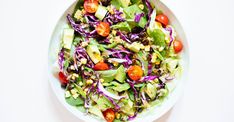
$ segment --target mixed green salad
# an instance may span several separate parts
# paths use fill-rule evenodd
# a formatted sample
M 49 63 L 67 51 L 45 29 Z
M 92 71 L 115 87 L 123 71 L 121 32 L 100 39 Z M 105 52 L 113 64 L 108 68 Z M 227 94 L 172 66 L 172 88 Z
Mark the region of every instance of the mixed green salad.
M 108 122 L 128 121 L 133 119 L 140 113 L 150 107 L 160 104 L 170 92 L 167 85 L 168 82 L 172 82 L 181 67 L 179 63 L 180 59 L 179 55 L 183 48 L 182 42 L 177 39 L 175 29 L 169 23 L 169 19 L 162 11 L 158 9 L 148 0 L 79 0 L 72 14 L 67 14 L 67 25 L 63 30 L 60 49 L 58 56 L 58 62 L 60 70 L 58 74 L 62 86 L 65 90 L 65 98 L 67 103 L 89 114 L 92 114 L 104 119 Z

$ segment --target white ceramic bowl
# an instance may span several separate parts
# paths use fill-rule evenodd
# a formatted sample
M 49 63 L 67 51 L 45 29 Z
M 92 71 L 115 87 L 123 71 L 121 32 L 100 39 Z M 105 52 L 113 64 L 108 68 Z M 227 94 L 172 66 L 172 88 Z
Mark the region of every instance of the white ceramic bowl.
M 163 13 L 167 15 L 170 21 L 170 23 L 175 29 L 177 33 L 177 39 L 179 39 L 183 41 L 184 48 L 182 53 L 181 54 L 181 58 L 182 56 L 181 62 L 183 69 L 183 73 L 181 78 L 177 79 L 176 78 L 173 82 L 176 86 L 175 88 L 164 101 L 160 106 L 155 106 L 148 109 L 147 111 L 143 112 L 136 117 L 133 121 L 134 122 L 141 122 L 143 121 L 148 122 L 153 121 L 157 119 L 167 112 L 169 109 L 173 107 L 173 106 L 181 95 L 182 94 L 184 85 L 187 79 L 188 68 L 189 64 L 189 50 L 187 40 L 184 32 L 178 20 L 169 8 L 159 1 L 157 5 L 156 6 L 163 11 Z M 58 69 L 55 68 L 56 63 L 57 59 L 57 54 L 58 54 L 62 31 L 67 22 L 66 20 L 66 16 L 68 13 L 72 13 L 76 2 L 74 2 L 63 14 L 59 20 L 55 28 L 51 38 L 48 57 L 48 65 L 49 81 L 54 92 L 57 97 L 62 104 L 63 106 L 60 107 L 66 106 L 64 107 L 68 109 L 68 110 L 81 120 L 89 122 L 94 122 L 105 121 L 92 115 L 86 115 L 74 107 L 66 103 L 64 96 L 64 91 L 61 87 L 60 83 L 57 78 L 57 73 Z

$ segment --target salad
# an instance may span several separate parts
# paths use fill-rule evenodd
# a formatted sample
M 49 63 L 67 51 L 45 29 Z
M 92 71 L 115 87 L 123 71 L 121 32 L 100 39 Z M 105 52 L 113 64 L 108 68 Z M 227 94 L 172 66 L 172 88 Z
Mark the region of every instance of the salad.
M 137 115 L 150 107 L 160 105 L 171 91 L 166 83 L 173 82 L 173 80 L 181 70 L 180 59 L 180 53 L 183 49 L 183 45 L 181 41 L 177 39 L 176 33 L 167 16 L 162 11 L 157 8 L 148 0 L 79 0 L 72 14 L 67 14 L 67 25 L 64 27 L 58 57 L 59 70 L 58 77 L 61 85 L 65 90 L 65 98 L 67 103 L 85 113 L 94 115 L 109 122 L 120 122 L 133 120 Z

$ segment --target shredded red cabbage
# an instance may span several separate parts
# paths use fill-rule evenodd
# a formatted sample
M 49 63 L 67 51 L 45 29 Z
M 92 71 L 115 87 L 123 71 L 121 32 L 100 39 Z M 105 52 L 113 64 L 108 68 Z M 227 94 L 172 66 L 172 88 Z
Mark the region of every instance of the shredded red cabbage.
M 98 93 L 103 95 L 104 96 L 115 106 L 115 110 L 119 111 L 118 110 L 120 109 L 120 106 L 116 103 L 112 97 L 110 97 L 110 95 L 105 94 L 105 91 L 103 87 L 99 81 L 97 83 L 98 88 L 97 86 L 97 91 Z M 120 100 L 125 97 L 122 97 L 116 96 L 120 98 L 117 99 Z
M 116 34 L 118 37 L 119 35 L 121 39 L 129 43 L 131 43 L 131 42 L 127 37 L 126 35 L 119 31 L 118 30 Z
M 64 64 L 64 59 L 65 61 L 64 54 L 64 50 L 62 48 L 58 55 L 58 62 L 60 70 L 63 70 Z
M 125 80 L 127 81 L 134 93 L 135 105 L 136 106 L 138 106 L 138 101 L 137 103 L 138 95 L 137 91 L 134 86 L 135 82 L 129 80 L 129 79 Z M 136 111 L 133 116 L 129 116 L 128 119 L 129 121 L 134 119 L 137 115 L 137 111 Z
M 153 7 L 151 5 L 150 1 L 148 0 L 143 0 L 143 3 L 146 3 L 146 5 L 148 9 L 148 18 L 150 18 L 151 13 L 152 15 Z
M 130 59 L 128 55 L 125 55 L 124 59 L 128 60 L 126 61 L 128 62 L 124 62 L 123 65 L 126 69 L 127 68 L 132 64 L 132 60 Z
M 109 55 L 112 55 L 116 53 L 122 53 L 129 54 L 133 54 L 131 52 L 125 49 L 120 50 L 114 49 L 109 49 L 108 52 Z
M 99 22 L 98 17 L 97 19 L 94 15 L 90 14 L 85 14 L 84 16 L 86 17 L 90 26 L 95 27 Z
M 170 39 L 169 48 L 174 40 L 173 36 L 172 35 L 172 28 L 171 27 L 167 27 L 167 28 L 164 29 L 168 31 L 169 31 Z
M 128 121 L 134 120 L 136 118 L 137 114 L 137 112 L 135 112 L 133 116 L 129 116 L 128 119 Z
M 165 78 L 166 81 L 169 81 L 174 79 L 176 77 L 174 76 L 170 76 L 170 74 L 167 74 L 167 76 Z
M 130 38 L 130 40 L 136 40 L 140 38 L 138 33 L 131 33 L 133 34 L 129 34 Z
M 152 56 L 153 55 L 149 54 L 149 58 L 148 69 L 148 75 L 151 75 L 153 66 L 151 61 L 152 57 Z
M 114 14 L 112 14 L 108 12 L 105 18 L 104 17 L 104 21 L 109 23 L 110 25 L 115 24 L 120 22 L 124 22 L 125 20 L 121 15 L 124 13 L 119 11 L 120 10 L 114 9 Z
M 151 15 L 153 11 L 153 8 L 150 3 L 149 0 L 142 0 L 144 4 L 145 2 L 148 9 L 148 20 L 146 25 L 144 29 L 145 31 L 148 26 L 149 26 L 151 18 Z
M 87 59 L 87 63 L 86 66 L 90 68 L 93 68 L 94 66 L 94 64 L 88 55 L 85 49 L 79 46 L 77 47 L 76 48 L 74 56 L 77 60 L 78 61 L 80 62 L 82 58 L 83 58 Z
M 98 41 L 99 43 L 104 44 L 110 44 L 111 43 L 109 39 L 105 38 L 105 39 Z
M 141 18 L 144 17 L 144 13 L 138 13 L 140 14 L 136 14 L 135 17 L 134 21 L 138 23 L 139 21 L 140 23 Z
M 152 80 L 156 80 L 154 79 L 159 78 L 159 76 L 146 76 L 142 78 L 138 81 L 141 82 L 146 82 Z
M 82 25 L 80 24 L 76 24 L 74 20 L 72 18 L 70 14 L 68 14 L 67 17 L 67 19 L 74 30 L 80 34 L 85 37 L 89 37 L 90 38 L 98 36 L 97 35 L 97 34 L 96 30 L 94 30 L 90 32 L 86 31 Z

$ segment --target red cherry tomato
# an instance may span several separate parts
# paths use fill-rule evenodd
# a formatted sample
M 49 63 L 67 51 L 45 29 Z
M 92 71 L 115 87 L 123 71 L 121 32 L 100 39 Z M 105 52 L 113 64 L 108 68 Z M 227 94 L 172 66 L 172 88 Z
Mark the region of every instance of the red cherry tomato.
M 98 34 L 104 37 L 108 36 L 110 32 L 110 27 L 109 23 L 105 22 L 101 22 L 95 27 L 97 28 L 95 28 Z
M 129 77 L 131 78 L 129 79 L 135 80 L 139 80 L 143 75 L 143 71 L 141 67 L 137 65 L 133 65 L 135 66 L 130 66 L 127 72 Z
M 62 72 L 58 72 L 60 73 L 57 75 L 59 75 L 59 79 L 62 85 L 66 85 L 68 82 L 67 78 Z
M 109 67 L 106 63 L 102 62 L 100 62 L 96 64 L 93 68 L 95 70 L 108 70 L 109 68 Z
M 181 52 L 182 48 L 183 50 L 183 45 L 181 41 L 175 40 L 173 43 L 173 45 L 175 53 L 177 53 Z
M 97 11 L 98 7 L 99 3 L 98 5 L 98 0 L 85 0 L 84 3 L 84 8 L 86 12 L 91 13 L 95 13 Z
M 103 112 L 103 115 L 107 122 L 113 122 L 115 118 L 115 111 L 114 113 L 113 109 L 110 108 L 106 110 Z
M 155 20 L 161 23 L 166 26 L 167 25 L 168 25 L 169 20 L 167 16 L 163 14 L 158 14 L 160 15 L 157 15 Z

